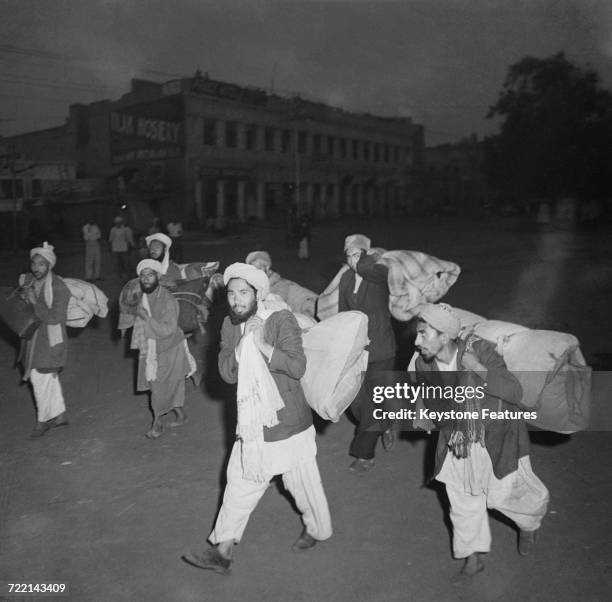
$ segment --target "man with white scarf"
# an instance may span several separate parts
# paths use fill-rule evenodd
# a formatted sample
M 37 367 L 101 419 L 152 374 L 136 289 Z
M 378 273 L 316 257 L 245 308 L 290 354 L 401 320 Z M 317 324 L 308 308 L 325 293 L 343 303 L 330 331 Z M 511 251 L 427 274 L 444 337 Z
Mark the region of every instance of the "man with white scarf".
M 157 261 L 161 264 L 161 281 L 162 285 L 167 285 L 183 278 L 180 267 L 170 257 L 170 249 L 173 243 L 172 239 L 168 236 L 162 233 L 155 233 L 144 238 L 149 251 L 149 257 Z
M 312 412 L 305 399 L 300 380 L 305 373 L 306 363 L 299 326 L 292 313 L 284 309 L 277 311 L 266 310 L 261 302 L 269 293 L 269 280 L 264 272 L 251 265 L 236 262 L 226 269 L 224 277 L 231 313 L 223 322 L 219 367 L 222 378 L 229 383 L 237 383 L 238 424 L 237 435 L 227 469 L 227 482 L 222 505 L 209 540 L 213 545 L 201 553 L 188 553 L 183 557 L 185 561 L 199 568 L 212 570 L 225 575 L 231 570 L 233 546 L 241 540 L 247 521 L 275 475 L 281 474 L 286 488 L 293 496 L 304 523 L 303 531 L 291 548 L 296 552 L 309 549 L 332 536 L 331 519 L 316 459 L 315 431 L 312 422 Z
M 44 435 L 51 427 L 67 426 L 66 409 L 59 374 L 67 361 L 67 339 L 66 326 L 68 305 L 71 294 L 65 283 L 53 272 L 57 259 L 52 246 L 46 242 L 40 247 L 34 248 L 30 251 L 31 273 L 22 277 L 20 284 L 27 299 L 32 305 L 36 316 L 40 321 L 40 325 L 32 337 L 27 341 L 21 357 L 24 370 L 24 380 L 31 382 L 37 407 L 37 424 L 29 437 L 38 438 Z
M 532 552 L 541 522 L 546 513 L 549 496 L 548 490 L 532 470 L 529 455 L 529 438 L 525 423 L 519 419 L 493 419 L 484 410 L 501 413 L 507 410 L 515 410 L 522 397 L 521 385 L 514 375 L 508 371 L 502 357 L 496 352 L 494 344 L 471 335 L 465 340 L 459 338 L 461 326 L 459 318 L 448 304 L 423 304 L 420 310 L 415 345 L 419 354 L 415 366 L 417 382 L 430 386 L 455 386 L 455 399 L 422 400 L 428 409 L 438 411 L 456 411 L 458 418 L 440 421 L 435 466 L 435 479 L 445 484 L 450 506 L 450 517 L 453 527 L 453 551 L 455 558 L 464 559 L 464 565 L 454 581 L 459 584 L 485 569 L 480 556 L 490 551 L 491 537 L 487 509 L 496 509 L 514 521 L 519 528 L 518 552 L 525 556 Z M 458 398 L 458 388 L 480 387 L 485 391 L 479 400 L 477 395 Z M 460 417 L 462 411 L 468 418 Z
M 184 335 L 178 325 L 179 307 L 175 297 L 165 288 L 160 286 L 161 264 L 153 259 L 143 259 L 138 265 L 136 270 L 140 281 L 142 295 L 132 333 L 131 348 L 139 350 L 139 357 L 137 387 L 138 391 L 151 390 L 151 407 L 154 417 L 152 426 L 146 434 L 147 438 L 156 439 L 162 434 L 164 426 L 161 418 L 173 410 L 176 418 L 166 425 L 171 427 L 180 426 L 186 423 L 187 419 L 183 408 L 185 399 L 185 379 L 195 371 L 195 363 L 188 349 Z

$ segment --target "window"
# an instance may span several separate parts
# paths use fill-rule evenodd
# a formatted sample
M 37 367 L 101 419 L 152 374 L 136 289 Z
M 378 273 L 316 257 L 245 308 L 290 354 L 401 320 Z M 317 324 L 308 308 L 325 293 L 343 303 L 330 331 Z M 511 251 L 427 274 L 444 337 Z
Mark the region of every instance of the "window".
M 352 143 L 352 155 L 353 159 L 358 160 L 359 158 L 359 141 L 357 140 L 353 140 Z
M 378 162 L 380 161 L 380 145 L 377 143 L 373 143 L 373 161 Z
M 256 126 L 251 124 L 246 125 L 245 140 L 245 146 L 247 150 L 254 150 L 256 146 Z
M 271 152 L 274 151 L 274 132 L 275 134 L 274 128 L 270 127 L 265 127 L 264 133 L 265 143 L 265 151 Z
M 384 146 L 384 161 L 385 163 L 389 163 L 390 159 L 390 146 L 386 144 Z
M 204 121 L 204 126 L 203 139 L 204 145 L 212 146 L 216 145 L 216 123 L 217 123 L 215 119 L 205 118 Z
M 327 139 L 327 155 L 328 153 L 331 157 L 335 156 L 335 138 L 332 136 L 328 136 Z
M 281 149 L 283 153 L 289 153 L 291 150 L 291 131 L 288 129 L 283 129 L 281 139 Z
M 341 159 L 346 159 L 347 155 L 347 140 L 344 138 L 340 138 L 339 141 L 339 154 Z
M 316 154 L 321 153 L 322 147 L 322 136 L 319 134 L 315 134 L 313 137 L 313 152 Z
M 225 136 L 226 138 L 225 143 L 226 147 L 233 148 L 237 148 L 238 144 L 237 125 L 236 121 L 226 121 L 226 129 Z
M 298 150 L 299 154 L 304 154 L 306 153 L 307 145 L 307 133 L 303 131 L 299 131 L 298 134 Z
M 365 161 L 369 161 L 370 159 L 370 146 L 371 146 L 370 142 L 365 142 L 363 143 L 364 147 L 364 150 L 363 157 Z

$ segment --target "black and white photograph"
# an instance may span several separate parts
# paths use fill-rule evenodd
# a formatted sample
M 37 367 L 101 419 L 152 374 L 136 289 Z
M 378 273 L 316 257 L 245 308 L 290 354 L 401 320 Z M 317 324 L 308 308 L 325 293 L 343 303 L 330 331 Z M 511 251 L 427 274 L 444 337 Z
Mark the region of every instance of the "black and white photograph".
M 0 0 L 0 600 L 295 602 L 604 602 L 612 598 L 612 106 L 612 2 L 597 0 Z

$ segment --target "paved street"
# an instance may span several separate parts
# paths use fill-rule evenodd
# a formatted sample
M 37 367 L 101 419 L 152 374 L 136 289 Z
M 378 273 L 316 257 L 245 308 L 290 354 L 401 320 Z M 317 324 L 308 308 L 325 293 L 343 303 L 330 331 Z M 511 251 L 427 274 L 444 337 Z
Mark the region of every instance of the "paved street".
M 379 450 L 374 471 L 363 477 L 347 472 L 352 425 L 345 416 L 338 423 L 321 425 L 318 459 L 336 530 L 332 539 L 299 556 L 289 548 L 301 530 L 300 518 L 274 482 L 251 518 L 242 543 L 236 549 L 232 575 L 225 577 L 191 567 L 179 560 L 183 553 L 203 547 L 218 508 L 232 425 L 223 399 L 232 391 L 219 385 L 205 391 L 188 384 L 188 424 L 152 442 L 143 436 L 151 420 L 146 396 L 134 394 L 134 362 L 110 317 L 71 334 L 68 366 L 62 376 L 71 426 L 53 431 L 38 441 L 27 438 L 36 418 L 29 387 L 20 385 L 20 374 L 12 368 L 15 342 L 8 336 L 0 340 L 0 578 L 13 582 L 69 582 L 72 600 L 149 601 L 241 600 L 318 601 L 574 600 L 607 601 L 612 590 L 611 496 L 612 433 L 595 430 L 570 436 L 532 432 L 532 465 L 551 492 L 551 501 L 534 556 L 518 556 L 515 529 L 497 516 L 492 518 L 493 550 L 484 560 L 487 568 L 468 589 L 457 589 L 448 581 L 461 565 L 452 559 L 444 489 L 426 484 L 427 436 L 405 433 L 392 453 Z M 571 332 L 579 338 L 588 361 L 601 370 L 612 369 L 609 304 L 612 294 L 612 253 L 608 232 L 541 231 L 514 221 L 431 220 L 402 218 L 391 221 L 357 221 L 313 227 L 312 260 L 300 262 L 281 231 L 257 226 L 239 237 L 192 239 L 185 244 L 186 260 L 242 261 L 249 250 L 269 249 L 277 272 L 320 293 L 340 265 L 344 235 L 359 231 L 371 236 L 374 246 L 420 250 L 460 264 L 463 273 L 444 300 L 476 313 L 533 327 Z M 57 243 L 59 275 L 82 277 L 82 250 L 74 243 Z M 25 250 L 22 257 L 0 256 L 0 285 L 11 285 L 28 258 Z M 106 254 L 102 287 L 113 300 L 120 289 Z M 594 408 L 594 428 L 604 420 L 601 408 Z M 406 348 L 410 334 L 404 327 L 400 334 Z

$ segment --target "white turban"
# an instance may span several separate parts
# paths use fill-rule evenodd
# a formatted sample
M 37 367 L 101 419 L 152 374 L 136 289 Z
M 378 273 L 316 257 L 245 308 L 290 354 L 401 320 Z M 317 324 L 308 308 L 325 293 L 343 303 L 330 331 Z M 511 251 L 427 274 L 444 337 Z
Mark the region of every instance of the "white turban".
M 143 259 L 137 264 L 136 272 L 139 276 L 144 269 L 150 269 L 156 272 L 161 275 L 163 274 L 163 268 L 161 263 L 155 260 L 151 259 Z
M 371 246 L 371 240 L 364 235 L 360 234 L 354 234 L 346 237 L 344 247 L 345 251 L 350 248 L 355 248 L 360 249 L 369 250 Z
M 39 255 L 45 259 L 50 264 L 50 268 L 52 268 L 56 265 L 57 258 L 54 252 L 54 246 L 50 245 L 45 241 L 41 247 L 31 249 L 30 254 L 30 258 L 34 257 L 35 255 Z
M 247 255 L 245 262 L 250 265 L 251 265 L 258 259 L 263 261 L 269 269 L 271 267 L 272 263 L 271 257 L 269 253 L 265 251 L 253 251 Z
M 148 247 L 151 243 L 151 242 L 156 240 L 160 242 L 166 246 L 166 250 L 170 248 L 172 244 L 172 239 L 168 236 L 162 233 L 157 233 L 146 236 L 145 240 Z
M 440 332 L 448 334 L 451 339 L 456 339 L 460 333 L 461 327 L 461 323 L 459 318 L 450 305 L 443 303 L 433 304 L 429 303 L 421 306 L 418 314 L 421 319 Z
M 239 278 L 243 279 L 257 290 L 257 299 L 264 299 L 269 294 L 269 279 L 265 272 L 251 265 L 237 262 L 227 267 L 223 275 L 223 279 L 225 286 L 233 278 Z
M 155 233 L 146 237 L 145 241 L 148 247 L 149 247 L 152 241 L 157 241 L 165 245 L 165 251 L 163 259 L 161 262 L 161 270 L 160 274 L 165 275 L 168 271 L 170 263 L 169 250 L 172 244 L 171 238 L 166 235 L 162 233 Z

